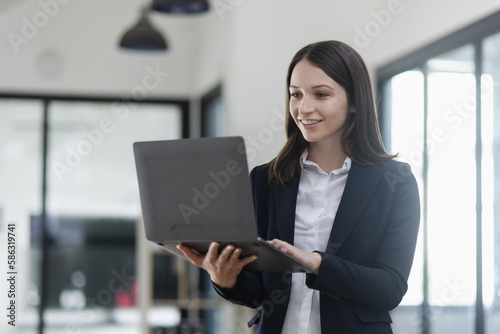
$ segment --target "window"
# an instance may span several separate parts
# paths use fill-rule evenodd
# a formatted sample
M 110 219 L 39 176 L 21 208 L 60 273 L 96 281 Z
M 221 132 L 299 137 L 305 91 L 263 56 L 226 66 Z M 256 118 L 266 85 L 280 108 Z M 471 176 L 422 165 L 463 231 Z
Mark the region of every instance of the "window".
M 395 332 L 416 333 L 449 333 L 478 334 L 498 332 L 500 321 L 500 282 L 497 277 L 500 270 L 500 206 L 500 171 L 497 166 L 500 156 L 500 108 L 500 52 L 500 12 L 385 67 L 379 69 L 377 73 L 382 94 L 381 115 L 382 130 L 385 142 L 391 152 L 399 152 L 401 159 L 410 163 L 420 187 L 422 207 L 422 224 L 408 291 L 400 307 L 393 311 Z
M 220 84 L 210 91 L 203 96 L 201 102 L 201 121 L 202 137 L 214 137 L 221 136 L 224 132 L 224 127 L 225 123 L 224 118 L 224 111 L 222 97 L 222 88 Z
M 7 269 L 7 248 L 4 243 L 7 239 L 7 226 L 13 224 L 16 228 L 12 231 L 15 236 L 15 265 L 11 270 L 17 273 L 15 278 L 16 282 L 17 296 L 2 300 L 8 302 L 12 300 L 16 303 L 15 327 L 10 326 L 7 322 L 15 319 L 6 317 L 7 321 L 0 322 L 0 332 L 7 333 L 13 328 L 37 328 L 36 320 L 37 308 L 40 298 L 36 291 L 39 276 L 38 259 L 30 256 L 30 218 L 32 214 L 41 212 L 42 157 L 42 147 L 41 143 L 43 118 L 43 102 L 39 100 L 29 100 L 0 98 L 0 173 L 0 233 L 2 249 L 0 251 L 2 257 L 1 262 Z M 0 287 L 6 293 L 10 287 L 5 279 L 0 280 Z M 36 277 L 35 282 L 28 282 L 28 277 Z
M 6 240 L 6 224 L 16 224 L 18 269 L 16 304 L 17 308 L 16 327 L 21 333 L 35 333 L 42 315 L 45 332 L 100 332 L 141 333 L 141 316 L 137 307 L 136 242 L 137 221 L 141 215 L 132 145 L 136 141 L 176 139 L 186 136 L 188 102 L 157 101 L 128 103 L 111 99 L 96 100 L 73 98 L 20 97 L 12 98 L 0 98 L 0 223 L 2 240 Z M 0 332 L 9 332 L 10 328 L 5 321 L 0 324 Z M 8 290 L 4 279 L 0 284 L 4 291 Z

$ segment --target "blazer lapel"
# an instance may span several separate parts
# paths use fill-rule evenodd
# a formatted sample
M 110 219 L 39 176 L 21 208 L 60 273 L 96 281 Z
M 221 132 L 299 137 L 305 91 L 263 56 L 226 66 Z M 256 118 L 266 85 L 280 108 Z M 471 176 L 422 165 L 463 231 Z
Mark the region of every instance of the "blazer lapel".
M 276 187 L 275 206 L 276 210 L 277 222 L 280 239 L 293 245 L 294 239 L 295 214 L 296 208 L 296 204 L 300 179 L 300 172 L 296 172 L 292 183 L 284 187 Z
M 328 243 L 327 252 L 331 254 L 336 254 L 356 223 L 370 198 L 383 173 L 384 168 L 378 168 L 378 166 L 366 167 L 353 162 L 350 171 L 334 222 Z

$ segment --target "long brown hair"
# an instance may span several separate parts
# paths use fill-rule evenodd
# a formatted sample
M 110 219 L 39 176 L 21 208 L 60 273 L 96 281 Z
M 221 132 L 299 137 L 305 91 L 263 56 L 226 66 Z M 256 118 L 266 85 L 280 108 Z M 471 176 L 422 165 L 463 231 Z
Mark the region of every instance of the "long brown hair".
M 386 153 L 380 134 L 373 91 L 369 74 L 365 64 L 360 55 L 351 47 L 344 43 L 337 41 L 322 41 L 305 46 L 295 54 L 288 68 L 286 87 L 287 92 L 286 105 L 286 131 L 287 141 L 278 155 L 267 166 L 270 184 L 277 184 L 282 186 L 292 182 L 293 176 L 300 168 L 300 156 L 308 144 L 291 116 L 289 108 L 290 95 L 289 89 L 292 72 L 298 62 L 305 60 L 324 71 L 327 75 L 343 87 L 347 95 L 348 103 L 355 108 L 355 112 L 350 113 L 344 125 L 344 129 L 341 139 L 341 146 L 345 154 L 355 162 L 362 165 L 371 165 L 384 160 L 395 157 Z

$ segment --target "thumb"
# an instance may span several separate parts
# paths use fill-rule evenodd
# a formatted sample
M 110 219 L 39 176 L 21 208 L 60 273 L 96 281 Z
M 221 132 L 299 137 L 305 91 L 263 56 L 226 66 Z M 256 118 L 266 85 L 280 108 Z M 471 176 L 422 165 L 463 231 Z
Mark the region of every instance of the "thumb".
M 201 267 L 203 260 L 205 256 L 194 252 L 189 247 L 182 245 L 177 245 L 176 248 L 182 252 L 192 263 L 200 267 Z

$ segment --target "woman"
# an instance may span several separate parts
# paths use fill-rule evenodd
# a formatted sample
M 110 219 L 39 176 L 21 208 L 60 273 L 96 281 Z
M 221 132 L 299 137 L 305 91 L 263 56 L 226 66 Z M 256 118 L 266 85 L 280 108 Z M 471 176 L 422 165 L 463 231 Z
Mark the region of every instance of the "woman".
M 343 42 L 326 41 L 308 45 L 300 50 L 291 61 L 287 74 L 288 104 L 286 128 L 287 142 L 277 157 L 268 164 L 254 168 L 251 177 L 259 235 L 286 252 L 314 268 L 314 274 L 260 273 L 241 271 L 245 265 L 255 260 L 256 256 L 238 258 L 241 250 L 230 244 L 219 252 L 217 243 L 213 243 L 205 256 L 197 255 L 186 247 L 179 247 L 192 262 L 208 271 L 215 288 L 221 296 L 233 302 L 254 308 L 263 306 L 248 325 L 258 324 L 257 333 L 307 333 L 360 333 L 379 334 L 392 333 L 388 311 L 396 307 L 406 292 L 418 232 L 420 211 L 417 185 L 408 165 L 394 160 L 384 149 L 379 131 L 371 83 L 365 64 L 357 52 Z

